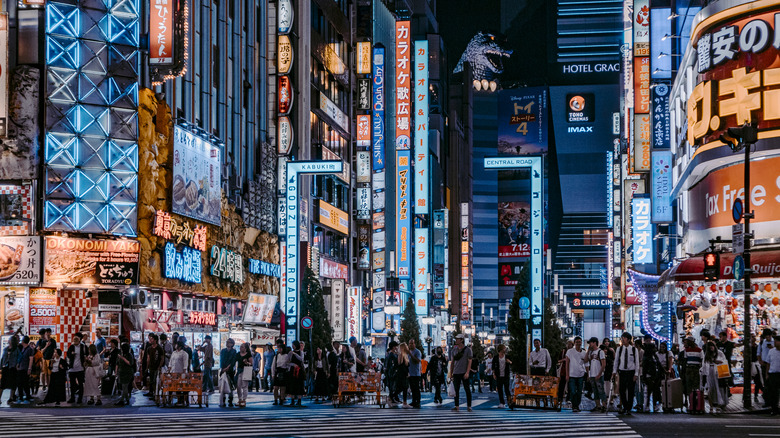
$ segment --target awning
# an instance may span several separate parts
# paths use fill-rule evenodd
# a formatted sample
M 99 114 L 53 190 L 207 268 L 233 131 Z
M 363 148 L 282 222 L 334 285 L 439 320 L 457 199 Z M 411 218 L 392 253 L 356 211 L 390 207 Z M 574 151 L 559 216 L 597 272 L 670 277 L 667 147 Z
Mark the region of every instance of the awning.
M 751 252 L 751 263 L 753 271 L 753 278 L 780 278 L 780 250 L 757 251 L 755 250 Z M 703 256 L 696 256 L 685 260 L 679 264 L 665 271 L 662 276 L 661 282 L 668 280 L 679 282 L 690 281 L 704 281 L 703 273 L 704 265 Z M 736 255 L 732 253 L 720 253 L 720 279 L 734 279 L 733 270 L 733 263 Z

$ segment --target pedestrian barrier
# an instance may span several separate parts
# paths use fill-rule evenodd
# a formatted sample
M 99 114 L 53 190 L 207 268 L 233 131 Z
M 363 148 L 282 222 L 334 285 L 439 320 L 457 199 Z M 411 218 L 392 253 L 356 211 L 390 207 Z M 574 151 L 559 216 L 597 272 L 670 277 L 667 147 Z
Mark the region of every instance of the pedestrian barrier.
M 367 397 L 367 394 L 375 393 L 375 403 L 384 409 L 386 403 L 386 398 L 381 395 L 381 374 L 375 372 L 353 373 L 345 372 L 347 373 L 339 373 L 338 394 L 333 396 L 333 406 L 337 407 L 356 404 L 370 404 L 374 401 L 373 396 Z
M 515 375 L 513 394 L 513 399 L 510 405 L 510 409 L 516 408 L 514 407 L 560 409 L 560 402 L 558 395 L 559 377 L 543 376 Z
M 178 402 L 188 405 L 197 403 L 199 407 L 205 406 L 208 407 L 208 395 L 203 393 L 202 389 L 203 385 L 203 373 L 162 373 L 159 377 L 158 389 L 154 399 L 159 406 L 174 406 L 173 400 L 175 396 L 179 398 Z

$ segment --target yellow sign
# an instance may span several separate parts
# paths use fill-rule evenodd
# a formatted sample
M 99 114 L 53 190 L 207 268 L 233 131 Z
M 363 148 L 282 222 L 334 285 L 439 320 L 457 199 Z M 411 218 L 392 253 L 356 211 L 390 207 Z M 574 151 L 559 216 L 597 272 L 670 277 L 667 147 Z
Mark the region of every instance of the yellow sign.
M 651 118 L 650 114 L 635 114 L 634 148 L 633 155 L 633 172 L 649 172 L 651 168 Z
M 344 234 L 349 234 L 349 217 L 347 213 L 333 206 L 326 202 L 319 200 L 319 219 L 320 223 Z
M 559 380 L 557 377 L 545 376 L 539 376 L 517 375 L 515 385 L 515 397 L 521 395 L 544 396 L 557 397 Z
M 289 74 L 290 72 L 293 61 L 293 50 L 290 38 L 286 35 L 279 35 L 278 38 L 277 73 L 282 75 Z
M 371 42 L 357 42 L 357 74 L 371 74 Z
M 701 82 L 695 86 L 687 103 L 688 141 L 692 146 L 698 140 L 724 127 L 722 122 L 725 117 L 734 116 L 736 120 L 735 126 L 758 121 L 780 120 L 780 89 L 775 88 L 780 82 L 780 68 L 776 68 L 748 73 L 747 69 L 743 67 L 732 71 L 730 78 Z M 763 109 L 763 117 L 759 117 L 755 112 Z

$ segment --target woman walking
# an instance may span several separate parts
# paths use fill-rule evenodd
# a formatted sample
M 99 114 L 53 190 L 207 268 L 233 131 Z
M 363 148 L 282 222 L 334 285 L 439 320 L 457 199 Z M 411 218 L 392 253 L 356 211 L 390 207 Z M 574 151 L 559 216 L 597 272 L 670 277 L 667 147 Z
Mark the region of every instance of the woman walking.
M 303 353 L 301 350 L 301 345 L 299 341 L 295 340 L 293 343 L 293 350 L 289 353 L 290 373 L 288 381 L 287 391 L 291 398 L 290 406 L 301 406 L 302 397 L 305 393 L 306 370 L 304 366 Z
M 62 349 L 56 349 L 49 363 L 50 374 L 50 378 L 48 387 L 48 391 L 42 404 L 55 403 L 55 406 L 60 406 L 60 402 L 65 402 L 67 397 L 66 390 L 67 370 L 68 368 L 66 360 L 62 356 Z
M 136 363 L 135 358 L 129 344 L 125 341 L 121 346 L 121 351 L 117 359 L 117 376 L 121 390 L 121 399 L 115 404 L 118 406 L 130 405 L 131 385 L 134 379 L 136 368 Z
M 237 387 L 238 407 L 246 407 L 246 401 L 248 394 L 248 386 L 253 377 L 253 359 L 249 343 L 245 342 L 240 347 L 237 363 L 237 374 L 238 378 Z
M 315 375 L 314 390 L 314 395 L 315 403 L 319 403 L 321 397 L 323 403 L 329 395 L 329 380 L 328 369 L 329 367 L 327 358 L 320 347 L 317 347 L 314 359 L 314 371 Z
M 715 414 L 722 411 L 724 407 L 728 404 L 728 389 L 727 382 L 730 375 L 723 379 L 719 379 L 718 365 L 727 364 L 726 358 L 723 352 L 719 350 L 713 341 L 708 341 L 705 345 L 704 361 L 701 370 L 702 375 L 704 376 L 705 384 L 707 391 L 707 399 L 710 406 L 710 413 Z
M 403 407 L 406 408 L 410 407 L 407 402 L 409 367 L 409 363 L 410 351 L 406 343 L 401 343 L 399 349 L 398 360 L 397 358 L 395 389 L 397 393 L 403 392 Z
M 274 397 L 274 405 L 283 405 L 286 398 L 286 393 L 288 376 L 289 360 L 289 355 L 286 347 L 283 342 L 279 341 L 277 343 L 277 352 L 273 359 L 272 368 L 273 393 Z
M 99 385 L 103 375 L 103 362 L 99 355 L 95 344 L 91 344 L 89 347 L 86 365 L 84 395 L 85 397 L 89 398 L 87 404 L 92 405 L 93 404 L 97 406 L 102 405 L 101 396 Z
M 2 379 L 0 382 L 0 399 L 5 389 L 10 389 L 11 391 L 9 400 L 7 401 L 8 405 L 16 401 L 16 391 L 18 384 L 16 376 L 16 366 L 19 360 L 21 350 L 19 346 L 19 338 L 16 336 L 11 336 L 8 344 L 3 350 L 2 356 L 0 359 L 0 365 L 2 368 Z
M 446 357 L 443 355 L 443 351 L 441 347 L 437 347 L 435 354 L 431 359 L 428 365 L 428 371 L 432 388 L 435 388 L 434 403 L 442 404 L 443 402 L 441 391 L 442 385 L 446 383 L 447 361 Z

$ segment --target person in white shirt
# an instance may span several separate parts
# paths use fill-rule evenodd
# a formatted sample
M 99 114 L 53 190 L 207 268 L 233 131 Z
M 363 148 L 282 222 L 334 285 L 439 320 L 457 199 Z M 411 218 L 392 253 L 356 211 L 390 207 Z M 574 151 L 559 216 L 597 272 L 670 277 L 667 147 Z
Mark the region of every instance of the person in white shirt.
M 587 352 L 582 349 L 582 338 L 578 336 L 575 339 L 575 343 L 574 347 L 566 352 L 566 361 L 569 386 L 569 390 L 573 413 L 580 412 L 580 406 L 586 371 L 585 365 L 587 358 Z
M 171 355 L 168 364 L 168 369 L 170 373 L 177 373 L 182 374 L 188 372 L 190 357 L 184 349 L 184 342 L 178 341 L 175 346 L 175 350 Z M 185 404 L 187 393 L 185 392 L 178 392 L 178 398 L 177 405 L 181 406 Z
M 769 354 L 773 349 L 775 343 L 773 339 L 774 335 L 772 330 L 768 328 L 764 328 L 762 332 L 757 354 L 758 358 L 763 370 L 764 379 L 766 382 L 768 378 L 769 360 Z
M 541 347 L 541 343 L 539 339 L 535 339 L 533 343 L 534 348 L 530 353 L 530 360 L 531 364 L 530 369 L 532 376 L 546 376 L 550 369 L 552 364 L 550 355 L 547 349 Z
M 635 383 L 638 381 L 640 370 L 640 358 L 638 349 L 631 344 L 632 337 L 628 332 L 624 332 L 621 337 L 621 343 L 616 352 L 613 376 L 617 381 L 621 402 L 620 414 L 630 415 L 634 400 Z
M 775 346 L 769 352 L 767 355 L 768 363 L 768 371 L 767 390 L 765 393 L 765 400 L 771 409 L 771 415 L 773 416 L 780 415 L 780 409 L 778 409 L 778 403 L 780 392 L 780 337 L 774 337 Z
M 589 379 L 593 393 L 593 399 L 596 404 L 594 411 L 606 411 L 607 395 L 604 388 L 604 379 L 603 375 L 606 364 L 606 356 L 603 350 L 599 349 L 599 338 L 593 337 L 588 340 L 587 362 Z

